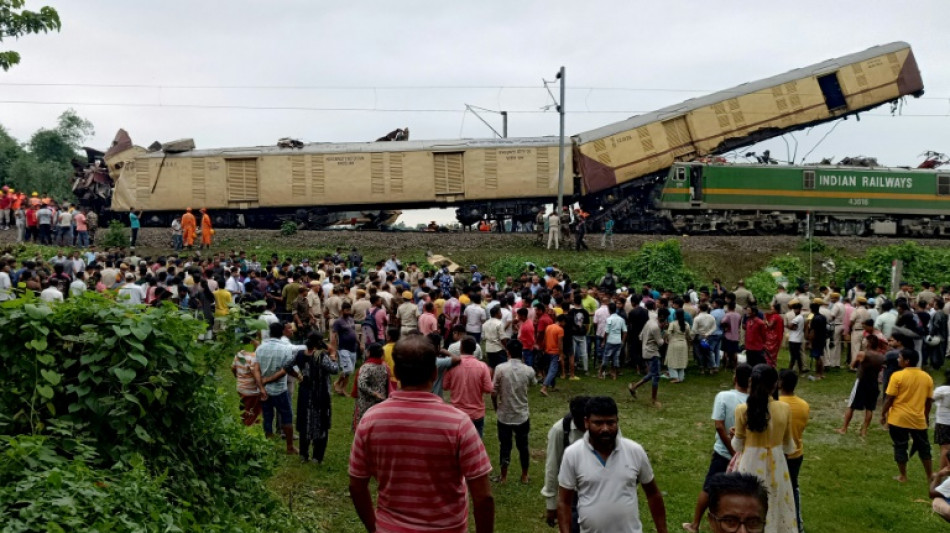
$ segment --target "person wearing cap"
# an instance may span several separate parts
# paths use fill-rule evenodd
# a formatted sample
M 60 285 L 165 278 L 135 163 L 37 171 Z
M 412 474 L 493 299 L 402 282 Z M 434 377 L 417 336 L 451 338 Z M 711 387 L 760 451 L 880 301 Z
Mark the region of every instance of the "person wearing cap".
M 181 218 L 183 241 L 184 246 L 187 246 L 189 250 L 193 248 L 196 234 L 196 221 L 195 217 L 192 213 L 192 208 L 188 207 L 185 213 Z
M 418 325 L 419 311 L 417 304 L 413 301 L 413 297 L 411 292 L 407 290 L 401 293 L 402 303 L 400 303 L 396 310 L 396 319 L 400 329 L 401 336 L 404 336 L 411 331 L 417 329 Z
M 212 242 L 212 238 L 214 231 L 212 227 L 212 222 L 211 218 L 208 214 L 205 207 L 200 210 L 202 214 L 201 225 L 202 236 L 201 237 L 201 246 L 205 249 L 211 250 L 210 249 Z

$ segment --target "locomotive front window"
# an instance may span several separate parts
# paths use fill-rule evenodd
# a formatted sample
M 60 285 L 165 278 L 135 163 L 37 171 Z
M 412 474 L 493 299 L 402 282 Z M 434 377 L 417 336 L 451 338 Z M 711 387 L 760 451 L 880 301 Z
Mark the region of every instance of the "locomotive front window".
M 937 175 L 937 196 L 945 196 L 950 195 L 950 175 Z
M 685 181 L 686 177 L 686 169 L 683 167 L 677 167 L 675 170 L 674 180 L 679 181 Z
M 815 171 L 808 171 L 803 171 L 803 190 L 815 190 Z

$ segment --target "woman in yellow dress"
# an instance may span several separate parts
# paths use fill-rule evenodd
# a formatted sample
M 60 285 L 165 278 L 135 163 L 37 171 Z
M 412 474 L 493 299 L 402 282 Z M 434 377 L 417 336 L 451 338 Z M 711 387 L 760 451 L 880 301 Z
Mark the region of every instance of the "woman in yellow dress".
M 798 531 L 792 487 L 785 455 L 794 452 L 796 448 L 789 425 L 789 409 L 787 404 L 777 401 L 775 395 L 777 390 L 778 374 L 775 368 L 765 364 L 759 364 L 754 367 L 750 383 L 749 396 L 746 403 L 738 405 L 735 412 L 735 435 L 731 443 L 738 454 L 734 459 L 735 471 L 756 475 L 768 490 L 769 502 L 765 533 L 785 533 Z

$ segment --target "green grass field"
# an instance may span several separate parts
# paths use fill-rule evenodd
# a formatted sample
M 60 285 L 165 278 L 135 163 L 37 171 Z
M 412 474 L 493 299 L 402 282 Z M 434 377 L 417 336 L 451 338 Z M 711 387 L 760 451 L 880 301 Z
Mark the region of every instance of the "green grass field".
M 680 524 L 691 519 L 696 496 L 706 471 L 715 433 L 709 418 L 714 394 L 731 386 L 730 375 L 704 376 L 690 374 L 683 384 L 660 383 L 661 410 L 653 408 L 642 396 L 650 394 L 645 388 L 640 400 L 632 400 L 624 386 L 633 375 L 629 369 L 616 381 L 588 378 L 573 382 L 559 381 L 559 391 L 544 399 L 535 387 L 531 393 L 531 483 L 525 486 L 517 482 L 517 450 L 514 457 L 509 483 L 493 486 L 496 504 L 496 532 L 534 532 L 553 531 L 544 523 L 544 500 L 539 494 L 543 481 L 546 431 L 566 413 L 569 398 L 574 394 L 611 395 L 619 402 L 621 434 L 642 444 L 647 450 L 666 503 L 670 531 L 681 531 Z M 852 421 L 852 433 L 842 437 L 832 431 L 839 425 L 854 376 L 843 370 L 820 382 L 801 381 L 798 394 L 811 404 L 811 422 L 805 433 L 805 459 L 800 480 L 806 528 L 814 532 L 944 532 L 948 526 L 931 512 L 923 470 L 915 456 L 909 465 L 909 482 L 902 486 L 892 479 L 896 472 L 889 436 L 876 422 L 866 439 L 857 437 L 858 421 Z M 347 463 L 352 438 L 351 427 L 353 399 L 335 396 L 333 408 L 333 427 L 324 465 L 301 464 L 298 457 L 280 455 L 278 469 L 268 486 L 283 500 L 291 512 L 308 531 L 364 532 L 347 494 Z M 493 464 L 498 469 L 498 446 L 494 415 L 489 403 L 484 441 Z M 641 491 L 641 511 L 646 531 L 654 531 Z M 227 394 L 233 393 L 231 374 L 221 383 Z M 282 448 L 275 444 L 275 454 L 281 454 Z

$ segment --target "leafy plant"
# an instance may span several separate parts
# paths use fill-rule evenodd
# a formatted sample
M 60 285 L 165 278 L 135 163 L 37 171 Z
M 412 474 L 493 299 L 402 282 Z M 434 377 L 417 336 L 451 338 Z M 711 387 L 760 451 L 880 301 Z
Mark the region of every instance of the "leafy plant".
M 104 247 L 123 247 L 128 246 L 130 242 L 130 238 L 126 228 L 122 222 L 118 220 L 110 220 L 108 228 L 99 241 L 99 244 Z
M 237 349 L 240 336 L 223 336 L 223 341 L 197 344 L 194 340 L 207 324 L 177 310 L 171 303 L 160 309 L 120 306 L 100 294 L 88 293 L 51 307 L 30 297 L 3 303 L 0 322 L 0 429 L 8 443 L 32 447 L 29 456 L 46 458 L 18 477 L 8 471 L 8 482 L 29 493 L 43 476 L 73 482 L 84 491 L 74 502 L 99 505 L 88 491 L 90 480 L 118 484 L 117 493 L 101 492 L 105 503 L 88 511 L 94 516 L 117 529 L 128 529 L 110 520 L 137 505 L 149 516 L 164 516 L 170 507 L 177 509 L 165 518 L 170 529 L 251 530 L 276 527 L 270 523 L 258 523 L 277 503 L 260 488 L 272 465 L 272 450 L 260 435 L 248 432 L 232 413 L 218 387 L 215 374 Z M 33 525 L 22 530 L 45 529 L 48 521 L 70 531 L 70 511 L 53 504 L 33 515 L 25 512 L 18 503 L 22 497 L 16 492 L 0 492 L 0 516 L 17 516 Z M 155 491 L 166 503 L 148 503 L 141 500 Z M 252 329 L 252 321 L 244 321 L 244 331 Z M 30 435 L 42 440 L 23 440 Z
M 296 234 L 298 230 L 297 223 L 291 220 L 287 220 L 282 223 L 280 228 L 280 232 L 282 236 L 291 236 Z
M 798 247 L 799 251 L 817 253 L 823 253 L 828 251 L 829 247 L 821 241 L 812 237 L 813 238 L 806 238 L 802 240 Z

